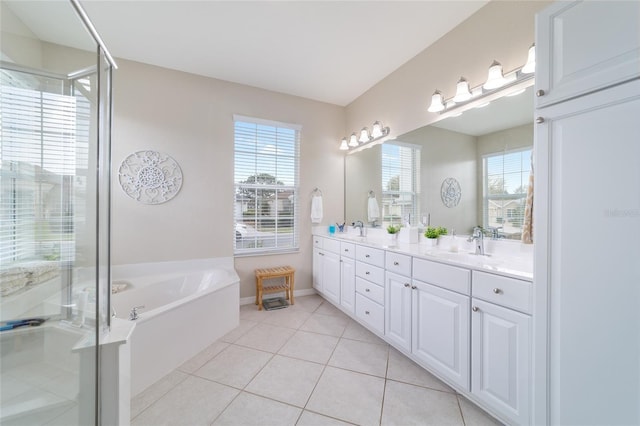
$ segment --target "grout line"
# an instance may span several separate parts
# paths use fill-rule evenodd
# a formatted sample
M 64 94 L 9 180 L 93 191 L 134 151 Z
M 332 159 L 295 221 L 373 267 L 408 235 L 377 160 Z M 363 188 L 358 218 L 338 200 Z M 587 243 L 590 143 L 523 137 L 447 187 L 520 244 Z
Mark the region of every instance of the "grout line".
M 387 380 L 391 354 L 391 352 L 388 348 L 387 353 L 387 360 L 384 378 L 384 382 L 383 393 L 381 402 L 380 411 L 379 424 L 382 425 L 382 422 L 384 410 L 384 406 L 386 394 L 387 383 L 388 379 Z
M 466 426 L 466 422 L 464 416 L 461 406 L 460 399 L 460 395 L 456 393 L 456 398 L 458 405 L 458 406 L 463 423 L 464 426 Z

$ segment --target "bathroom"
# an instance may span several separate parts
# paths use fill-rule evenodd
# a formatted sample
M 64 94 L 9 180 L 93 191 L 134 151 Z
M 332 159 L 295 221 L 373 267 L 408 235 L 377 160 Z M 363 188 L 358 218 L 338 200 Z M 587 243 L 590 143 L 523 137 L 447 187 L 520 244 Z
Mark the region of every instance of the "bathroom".
M 84 241 L 77 240 L 85 259 L 99 259 L 99 266 L 87 261 L 87 278 L 93 285 L 76 286 L 64 302 L 46 297 L 50 306 L 67 305 L 70 322 L 85 322 L 86 326 L 63 328 L 59 341 L 73 342 L 73 334 L 95 325 L 87 319 L 99 315 L 98 323 L 109 323 L 113 306 L 107 305 L 109 283 L 125 285 L 135 273 L 119 275 L 118 267 L 209 259 L 228 259 L 238 276 L 238 293 L 231 296 L 241 305 L 240 314 L 252 306 L 255 295 L 255 269 L 289 264 L 296 269 L 296 298 L 313 297 L 313 224 L 310 219 L 312 193 L 319 188 L 323 198 L 322 226 L 365 219 L 366 212 L 349 212 L 349 175 L 344 166 L 362 153 L 373 154 L 373 149 L 349 156 L 339 149 L 341 139 L 380 119 L 389 128 L 394 139 L 436 121 L 440 114 L 427 112 L 432 93 L 438 88 L 449 97 L 455 93 L 456 82 L 463 75 L 474 87 L 484 81 L 492 59 L 500 61 L 505 72 L 523 66 L 530 46 L 536 40 L 534 16 L 553 2 L 490 2 L 466 3 L 466 17 L 431 45 L 424 45 L 402 63 L 380 76 L 379 81 L 347 100 L 320 101 L 267 89 L 163 67 L 131 57 L 120 57 L 101 28 L 115 20 L 100 2 L 80 2 L 116 58 L 112 78 L 101 76 L 100 95 L 112 94 L 111 135 L 100 134 L 103 141 L 110 140 L 111 176 L 110 194 L 103 191 L 86 200 L 87 209 L 95 209 L 95 201 L 101 201 L 93 218 L 74 224 L 85 228 Z M 236 221 L 231 201 L 234 195 L 234 114 L 302 126 L 298 195 L 298 251 L 256 256 L 236 255 L 232 233 Z M 167 203 L 147 204 L 128 195 L 120 185 L 121 165 L 132 153 L 154 151 L 170 155 L 182 171 L 181 187 Z M 72 45 L 84 53 L 75 57 L 59 46 L 47 45 L 57 53 L 39 52 L 38 60 L 25 56 L 26 50 L 12 47 L 4 31 L 13 30 L 5 8 L 15 6 L 14 2 L 2 1 L 2 59 L 67 74 L 95 65 L 95 42 L 91 48 Z M 626 220 L 627 236 L 637 230 L 637 205 L 621 206 L 612 202 L 607 205 L 619 225 Z M 470 234 L 470 225 L 450 224 L 426 207 L 417 212 L 415 220 L 423 221 L 423 213 L 431 214 L 431 223 L 454 228 L 461 235 Z M 87 288 L 89 301 L 102 301 L 98 308 L 80 315 L 77 305 L 86 303 L 77 290 Z M 470 207 L 478 217 L 481 196 L 464 185 L 462 202 L 469 202 L 473 191 L 477 197 Z M 13 313 L 3 294 L 2 321 L 23 317 L 20 312 Z M 364 198 L 371 189 L 381 199 L 382 189 L 365 183 L 359 194 Z M 88 185 L 108 185 L 103 176 L 88 175 Z M 127 323 L 130 308 L 116 309 L 117 319 Z M 540 425 L 545 422 L 545 404 L 533 417 Z M 546 400 L 545 390 L 533 389 L 531 398 Z M 122 24 L 123 31 L 131 31 L 129 43 L 135 44 L 135 26 L 127 28 Z M 638 277 L 629 267 L 620 271 L 623 277 Z M 534 244 L 538 260 L 544 256 L 544 247 Z M 532 333 L 538 333 L 548 325 L 535 322 Z M 541 364 L 536 374 L 538 384 L 547 364 Z M 626 257 L 638 251 L 636 246 L 627 245 Z M 104 369 L 110 355 L 106 350 L 101 361 Z M 46 311 L 33 316 L 43 317 L 59 315 Z M 103 424 L 123 424 L 109 419 L 99 419 Z M 534 269 L 536 281 L 546 270 Z M 108 406 L 109 401 L 95 401 L 92 405 Z M 236 311 L 226 316 L 237 322 Z M 609 246 L 624 243 L 609 239 Z M 69 272 L 60 266 L 59 277 Z M 547 296 L 535 293 L 538 301 Z M 3 366 L 6 347 L 3 343 Z M 383 57 L 368 60 L 385 61 Z M 109 108 L 98 111 L 109 114 Z M 69 375 L 72 381 L 79 373 Z M 112 266 L 111 277 L 106 272 Z M 145 307 L 139 313 L 144 318 Z

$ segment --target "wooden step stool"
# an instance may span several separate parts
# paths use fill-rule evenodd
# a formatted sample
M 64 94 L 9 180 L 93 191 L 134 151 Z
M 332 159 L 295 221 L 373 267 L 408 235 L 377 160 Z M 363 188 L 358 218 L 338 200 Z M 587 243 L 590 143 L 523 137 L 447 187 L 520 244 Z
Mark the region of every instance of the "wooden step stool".
M 287 300 L 289 300 L 292 306 L 294 303 L 294 298 L 293 294 L 294 288 L 294 278 L 295 268 L 288 266 L 277 267 L 260 269 L 255 269 L 256 281 L 256 299 L 255 304 L 258 305 L 258 309 L 262 311 L 262 302 L 263 294 L 280 292 L 284 291 Z M 284 282 L 282 285 L 263 287 L 263 280 L 274 278 L 284 278 Z

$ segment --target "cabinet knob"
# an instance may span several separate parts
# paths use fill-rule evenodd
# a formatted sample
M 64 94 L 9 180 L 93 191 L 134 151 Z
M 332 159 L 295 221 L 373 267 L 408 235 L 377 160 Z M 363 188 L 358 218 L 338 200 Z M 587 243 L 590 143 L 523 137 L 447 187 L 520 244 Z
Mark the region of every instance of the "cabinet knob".
M 479 309 L 477 306 L 473 306 L 472 309 L 472 311 L 476 312 L 480 310 Z
M 502 290 L 498 288 L 494 288 L 493 291 L 495 294 L 499 294 L 502 293 Z
M 365 292 L 370 292 L 370 290 L 371 289 L 367 288 L 366 287 Z
M 370 272 L 368 271 L 365 272 L 366 275 L 370 275 Z
M 368 258 L 371 256 L 368 254 L 366 254 L 365 257 Z
M 319 252 L 319 255 L 324 256 L 325 254 L 321 252 Z
M 365 311 L 365 314 L 368 315 L 371 313 L 369 311 Z
M 536 95 L 537 97 L 541 97 L 545 95 L 545 91 L 541 89 L 536 91 Z
M 349 252 L 349 249 L 344 249 L 345 252 Z
M 417 290 L 417 286 L 413 285 L 412 287 L 411 285 L 411 289 L 415 290 L 416 288 Z
M 409 283 L 405 283 L 404 286 L 404 287 L 409 288 L 410 286 L 410 284 Z
M 344 262 L 341 258 L 340 261 L 340 263 L 343 263 Z
M 394 262 L 394 266 L 399 266 L 399 262 L 395 261 Z
M 540 124 L 545 122 L 543 121 L 545 121 L 543 117 L 538 117 L 535 119 L 536 123 Z

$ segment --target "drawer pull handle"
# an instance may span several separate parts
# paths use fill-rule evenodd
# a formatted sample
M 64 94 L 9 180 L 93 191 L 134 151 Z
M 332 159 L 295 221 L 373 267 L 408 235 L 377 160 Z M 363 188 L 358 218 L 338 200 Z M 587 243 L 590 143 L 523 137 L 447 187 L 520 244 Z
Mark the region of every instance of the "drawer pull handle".
M 366 292 L 370 292 L 370 289 L 368 288 L 365 289 Z
M 319 255 L 324 256 L 325 254 L 321 252 L 320 251 Z
M 543 117 L 538 117 L 535 119 L 536 123 L 540 124 L 545 122 L 543 121 L 545 121 Z
M 349 252 L 349 249 L 344 249 L 345 252 Z
M 415 290 L 416 288 L 417 290 L 417 286 L 413 285 L 412 284 L 411 289 Z
M 368 271 L 365 272 L 366 275 L 370 275 L 370 272 Z
M 371 313 L 369 311 L 365 311 L 365 314 L 368 315 Z
M 370 255 L 368 254 L 365 255 L 366 258 L 370 258 Z
M 541 97 L 545 95 L 545 91 L 540 89 L 541 90 L 536 91 L 536 95 L 537 97 Z
M 410 284 L 409 283 L 405 283 L 404 286 L 404 287 L 409 288 L 410 286 Z
M 399 262 L 395 261 L 394 262 L 394 266 L 399 266 Z
M 477 306 L 473 306 L 472 309 L 472 311 L 477 312 L 479 311 L 479 308 Z
M 498 288 L 494 288 L 493 291 L 495 294 L 499 294 L 502 293 L 502 290 Z

